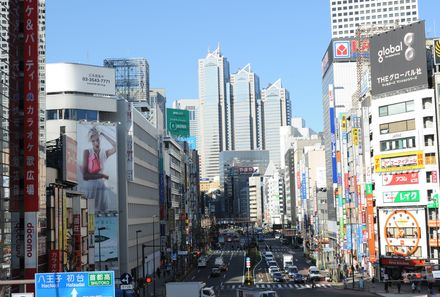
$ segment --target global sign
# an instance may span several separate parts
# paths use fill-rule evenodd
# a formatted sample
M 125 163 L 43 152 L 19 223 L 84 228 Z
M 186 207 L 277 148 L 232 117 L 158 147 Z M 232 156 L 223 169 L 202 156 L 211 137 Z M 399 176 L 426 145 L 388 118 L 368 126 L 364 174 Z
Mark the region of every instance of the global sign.
M 425 29 L 424 22 L 419 22 L 374 36 L 370 38 L 371 72 L 371 80 L 372 94 L 376 95 L 423 85 L 427 85 L 427 71 L 425 41 Z

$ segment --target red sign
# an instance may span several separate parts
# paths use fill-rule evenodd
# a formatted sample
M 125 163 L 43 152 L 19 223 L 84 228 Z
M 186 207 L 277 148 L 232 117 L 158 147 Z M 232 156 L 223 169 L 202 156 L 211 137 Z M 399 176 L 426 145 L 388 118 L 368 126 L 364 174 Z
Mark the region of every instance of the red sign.
M 61 258 L 62 253 L 58 250 L 50 250 L 49 255 L 49 272 L 61 272 L 63 271 L 62 266 L 62 256 Z
M 368 194 L 366 198 L 367 202 L 367 219 L 368 241 L 369 255 L 370 261 L 371 263 L 375 263 L 377 259 L 376 258 L 375 243 L 374 222 L 373 196 L 372 194 Z
M 383 258 L 381 259 L 381 263 L 382 265 L 397 266 L 424 266 L 425 264 L 425 260 L 419 259 L 401 259 L 387 258 Z
M 437 183 L 437 171 L 432 171 L 432 174 L 431 179 L 432 183 Z
M 23 52 L 24 68 L 24 92 L 23 97 L 24 101 L 23 114 L 23 123 L 24 131 L 23 135 L 24 177 L 24 208 L 25 212 L 34 212 L 39 211 L 39 169 L 38 165 L 39 161 L 39 103 L 39 67 L 38 55 L 39 51 L 38 47 L 39 43 L 38 26 L 38 0 L 28 0 L 24 2 L 24 48 Z
M 38 245 L 37 214 L 39 207 L 39 137 L 40 139 L 39 128 L 40 124 L 39 119 L 40 112 L 39 107 L 39 63 L 38 59 L 39 53 L 39 26 L 38 19 L 39 9 L 38 0 L 28 0 L 23 2 L 22 19 L 24 44 L 23 51 L 23 92 L 20 99 L 23 101 L 23 165 L 23 196 L 25 216 L 26 245 L 25 260 L 25 279 L 33 279 L 38 267 L 38 254 L 37 247 Z M 32 284 L 26 286 L 27 292 L 34 292 L 36 287 Z
M 413 172 L 415 173 L 406 173 L 387 175 L 383 175 L 382 177 L 382 181 L 384 186 L 398 185 L 413 184 L 418 184 L 419 182 L 418 172 Z

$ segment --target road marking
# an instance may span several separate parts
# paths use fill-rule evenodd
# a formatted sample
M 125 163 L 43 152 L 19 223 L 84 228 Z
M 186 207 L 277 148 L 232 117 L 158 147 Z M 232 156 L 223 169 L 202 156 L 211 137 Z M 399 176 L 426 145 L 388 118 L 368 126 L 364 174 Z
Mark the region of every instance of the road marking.
M 226 278 L 226 274 L 225 275 L 224 273 L 223 278 Z
M 232 289 L 235 289 L 235 285 L 232 285 Z
M 195 276 L 194 276 L 190 279 L 193 280 L 195 279 Z
M 277 285 L 279 286 L 277 287 L 282 288 L 282 285 L 280 284 Z
M 308 284 L 306 284 L 305 287 L 309 288 L 312 287 Z

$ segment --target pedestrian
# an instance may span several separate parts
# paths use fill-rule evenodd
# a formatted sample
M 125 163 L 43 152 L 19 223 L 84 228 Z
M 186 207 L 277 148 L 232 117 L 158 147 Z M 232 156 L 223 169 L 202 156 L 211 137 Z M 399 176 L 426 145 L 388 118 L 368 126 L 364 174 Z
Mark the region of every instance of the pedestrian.
M 415 293 L 416 289 L 416 286 L 414 282 L 413 281 L 411 285 L 412 293 Z
M 420 281 L 417 285 L 417 289 L 418 293 L 421 293 L 421 286 Z
M 397 290 L 398 294 L 400 294 L 401 286 L 400 280 L 397 284 Z
M 364 281 L 363 277 L 361 277 L 359 283 L 359 288 L 363 290 L 364 288 Z
M 428 285 L 429 294 L 432 295 L 433 293 L 433 287 L 432 282 L 429 282 Z
M 385 281 L 384 286 L 385 292 L 388 293 L 389 292 L 388 287 L 388 281 Z
M 315 283 L 315 278 L 312 278 L 312 288 L 315 288 L 316 282 Z
M 159 279 L 161 275 L 161 271 L 159 266 L 156 271 L 157 276 Z

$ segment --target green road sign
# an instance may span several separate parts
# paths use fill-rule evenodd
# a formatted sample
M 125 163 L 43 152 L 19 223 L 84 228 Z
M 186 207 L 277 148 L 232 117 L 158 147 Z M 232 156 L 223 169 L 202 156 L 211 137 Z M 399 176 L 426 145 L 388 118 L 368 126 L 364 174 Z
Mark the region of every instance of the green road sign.
M 170 134 L 175 137 L 189 137 L 190 135 L 189 110 L 183 110 L 167 108 L 167 129 Z

